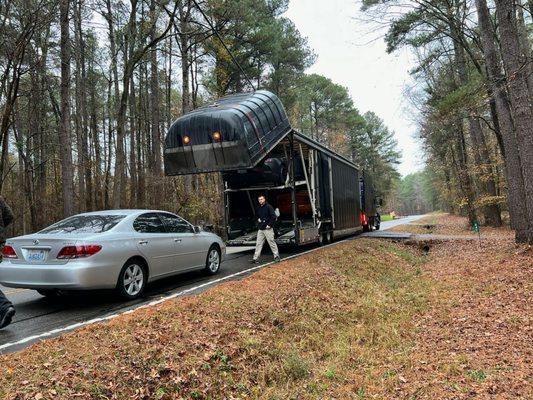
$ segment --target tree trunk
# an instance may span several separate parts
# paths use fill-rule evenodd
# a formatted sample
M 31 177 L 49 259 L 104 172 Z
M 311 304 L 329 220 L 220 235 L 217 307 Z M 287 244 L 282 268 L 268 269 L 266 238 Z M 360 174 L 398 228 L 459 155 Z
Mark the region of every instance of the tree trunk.
M 131 174 L 130 197 L 130 203 L 133 208 L 137 207 L 138 201 L 137 197 L 138 173 L 138 168 L 140 168 L 140 164 L 137 164 L 136 153 L 136 139 L 137 137 L 136 132 L 138 128 L 135 123 L 136 107 L 135 89 L 133 77 L 130 84 L 131 85 L 130 108 L 130 113 L 129 117 L 130 125 L 130 168 Z
M 85 160 L 83 147 L 83 136 L 82 127 L 83 123 L 82 104 L 82 99 L 85 95 L 83 92 L 83 86 L 81 72 L 81 63 L 80 59 L 81 49 L 79 49 L 81 40 L 80 35 L 81 24 L 78 20 L 79 17 L 77 7 L 74 8 L 75 40 L 76 48 L 80 50 L 75 52 L 75 113 L 74 115 L 76 140 L 77 156 L 77 182 L 79 198 L 78 206 L 78 210 L 83 213 L 86 209 L 85 204 L 85 200 L 87 196 L 86 191 L 86 184 L 84 171 L 85 167 Z
M 172 83 L 172 71 L 173 53 L 172 55 L 173 47 L 173 40 L 171 36 L 168 41 L 168 72 L 166 75 L 166 81 L 167 79 L 166 86 L 167 84 L 166 91 L 166 128 L 168 129 L 172 123 L 171 101 Z
M 465 117 L 468 122 L 469 131 L 473 146 L 474 160 L 482 175 L 480 181 L 483 196 L 495 198 L 497 196 L 496 189 L 489 153 L 483 135 L 482 128 L 478 119 L 471 115 Z M 450 25 L 451 36 L 455 38 L 454 43 L 454 47 L 455 61 L 457 69 L 457 77 L 461 86 L 468 84 L 468 71 L 463 48 L 458 44 L 462 42 L 462 34 L 457 28 L 453 21 Z M 499 205 L 491 204 L 483 207 L 483 213 L 487 224 L 494 226 L 501 226 L 501 214 Z
M 191 109 L 190 89 L 189 76 L 189 70 L 190 66 L 189 59 L 189 37 L 187 33 L 189 28 L 188 23 L 191 8 L 185 9 L 184 4 L 186 2 L 181 2 L 179 6 L 179 25 L 180 29 L 179 38 L 179 44 L 181 60 L 182 91 L 182 115 L 192 110 Z M 190 175 L 185 175 L 184 180 L 185 190 L 189 193 L 192 188 L 192 179 Z
M 61 36 L 60 40 L 61 78 L 60 90 L 61 96 L 61 120 L 59 130 L 59 138 L 61 169 L 63 208 L 63 217 L 67 217 L 73 214 L 74 210 L 73 199 L 73 170 L 71 146 L 70 107 L 70 57 L 69 18 L 69 0 L 60 0 L 60 24 Z
M 456 167 L 456 173 L 458 177 L 460 189 L 464 197 L 467 215 L 469 220 L 469 224 L 473 224 L 477 219 L 477 217 L 474 205 L 474 195 L 472 182 L 468 170 L 468 159 L 466 149 L 466 144 L 464 136 L 464 132 L 462 126 L 462 122 L 458 120 L 457 137 L 455 140 L 455 148 L 452 152 L 452 158 Z
M 520 40 L 520 45 L 524 54 L 524 58 L 526 63 L 523 67 L 527 71 L 525 75 L 527 79 L 530 99 L 533 99 L 533 63 L 532 61 L 533 55 L 531 47 L 531 43 L 528 36 L 528 32 L 525 21 L 523 5 L 521 0 L 516 0 L 517 28 Z
M 36 210 L 40 210 L 31 219 L 31 230 L 40 230 L 46 223 L 48 210 L 45 206 L 46 197 L 47 175 L 46 165 L 47 157 L 48 141 L 46 136 L 48 125 L 46 114 L 46 63 L 48 51 L 48 44 L 50 29 L 48 29 L 42 34 L 37 35 L 35 42 L 35 48 L 32 54 L 33 61 L 35 68 L 30 73 L 31 90 L 29 96 L 30 102 L 28 119 L 30 126 L 30 135 L 32 136 L 34 145 L 33 154 L 34 181 L 32 181 L 34 194 L 33 199 L 34 204 L 30 204 L 30 209 L 33 205 Z M 36 51 L 40 48 L 40 52 Z
M 151 123 L 152 141 L 152 146 L 154 154 L 154 168 L 152 172 L 157 181 L 162 174 L 162 163 L 161 144 L 160 121 L 160 91 L 159 84 L 157 51 L 155 47 L 150 54 L 151 79 L 150 83 L 151 89 L 151 114 L 152 119 Z M 150 10 L 152 21 L 156 21 L 155 0 L 152 0 L 150 6 Z M 155 28 L 152 32 L 151 40 L 153 41 L 157 38 Z
M 86 191 L 87 195 L 85 199 L 85 208 L 88 210 L 92 210 L 93 206 L 92 196 L 93 188 L 93 177 L 91 167 L 88 144 L 89 140 L 89 112 L 87 104 L 87 84 L 88 80 L 86 62 L 86 45 L 81 23 L 83 16 L 83 0 L 79 0 L 77 10 L 77 31 L 79 31 L 79 44 L 78 51 L 81 70 L 81 87 L 80 87 L 82 95 L 80 99 L 80 103 L 82 116 L 82 144 L 81 148 L 82 152 L 82 164 L 83 168 L 81 172 L 85 175 Z
M 496 12 L 499 24 L 502 58 L 506 72 L 509 95 L 514 117 L 518 150 L 519 150 L 525 194 L 525 202 L 522 206 L 526 206 L 528 223 L 527 234 L 527 241 L 533 244 L 533 137 L 531 133 L 533 128 L 533 117 L 528 87 L 527 70 L 523 68 L 527 60 L 520 47 L 520 39 L 517 29 L 516 16 L 513 6 L 509 0 L 496 0 Z
M 477 11 L 480 30 L 480 36 L 489 82 L 492 88 L 504 149 L 504 166 L 508 192 L 508 203 L 512 228 L 516 230 L 516 241 L 524 241 L 527 237 L 528 226 L 527 219 L 527 205 L 525 197 L 524 184 L 520 159 L 511 112 L 504 84 L 504 79 L 498 57 L 495 41 L 495 33 L 492 25 L 486 0 L 476 0 Z
M 93 198 L 93 203 L 96 209 L 103 208 L 101 189 L 101 172 L 102 164 L 101 153 L 100 136 L 98 127 L 98 123 L 96 91 L 95 87 L 96 83 L 95 74 L 90 63 L 90 75 L 92 84 L 89 85 L 90 89 L 90 106 L 91 110 L 90 125 L 90 130 L 94 152 L 94 167 L 93 171 L 94 181 L 93 189 L 94 193 L 92 196 Z M 103 132 L 104 136 L 105 132 Z

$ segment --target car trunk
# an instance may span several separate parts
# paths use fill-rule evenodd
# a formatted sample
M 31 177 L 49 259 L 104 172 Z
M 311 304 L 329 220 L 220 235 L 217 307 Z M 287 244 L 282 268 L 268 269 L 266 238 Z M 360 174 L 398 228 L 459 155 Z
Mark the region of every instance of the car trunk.
M 69 245 L 75 245 L 89 237 L 94 236 L 94 234 L 61 235 L 45 234 L 33 234 L 6 241 L 6 244 L 12 246 L 17 254 L 18 259 L 9 259 L 12 264 L 25 264 L 60 265 L 65 264 L 70 260 L 66 259 L 57 259 L 57 256 L 62 248 Z

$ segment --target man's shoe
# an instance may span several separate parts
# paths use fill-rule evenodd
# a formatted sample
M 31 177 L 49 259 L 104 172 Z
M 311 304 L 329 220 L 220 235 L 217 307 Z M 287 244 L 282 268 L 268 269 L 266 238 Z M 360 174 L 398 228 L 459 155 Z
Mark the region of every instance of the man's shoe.
M 0 329 L 1 329 L 7 326 L 11 323 L 12 319 L 16 312 L 14 307 L 10 305 L 0 320 Z
M 259 263 L 258 262 L 258 260 L 254 259 L 250 260 L 250 263 L 255 264 Z
M 274 260 L 276 263 L 281 262 L 281 258 L 278 256 L 273 258 L 275 259 Z

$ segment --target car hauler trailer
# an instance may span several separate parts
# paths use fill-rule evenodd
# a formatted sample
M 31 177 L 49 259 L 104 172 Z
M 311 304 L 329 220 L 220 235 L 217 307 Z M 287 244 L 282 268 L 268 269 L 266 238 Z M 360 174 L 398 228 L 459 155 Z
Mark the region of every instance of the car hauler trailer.
M 275 228 L 277 244 L 299 245 L 317 242 L 331 242 L 333 238 L 353 234 L 374 219 L 375 215 L 369 215 L 375 208 L 375 201 L 369 191 L 370 186 L 353 163 L 297 131 L 291 127 L 283 106 L 275 95 L 266 91 L 257 91 L 253 93 L 228 96 L 209 106 L 200 108 L 181 117 L 171 126 L 165 140 L 164 158 L 166 175 L 181 175 L 221 171 L 224 184 L 225 225 L 228 245 L 255 245 L 257 229 L 256 207 L 258 194 L 265 194 L 269 203 L 280 211 Z

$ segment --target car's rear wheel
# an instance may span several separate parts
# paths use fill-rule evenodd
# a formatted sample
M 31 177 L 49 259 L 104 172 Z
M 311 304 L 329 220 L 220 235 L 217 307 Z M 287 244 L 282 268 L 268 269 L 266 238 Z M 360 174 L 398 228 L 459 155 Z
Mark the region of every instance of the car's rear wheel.
M 123 267 L 119 275 L 117 286 L 118 293 L 125 299 L 132 300 L 140 297 L 144 292 L 147 280 L 147 275 L 145 266 L 137 260 L 130 260 Z
M 217 273 L 219 271 L 221 262 L 221 256 L 220 251 L 217 246 L 214 245 L 210 247 L 206 260 L 206 264 L 205 269 L 208 274 L 213 275 Z

